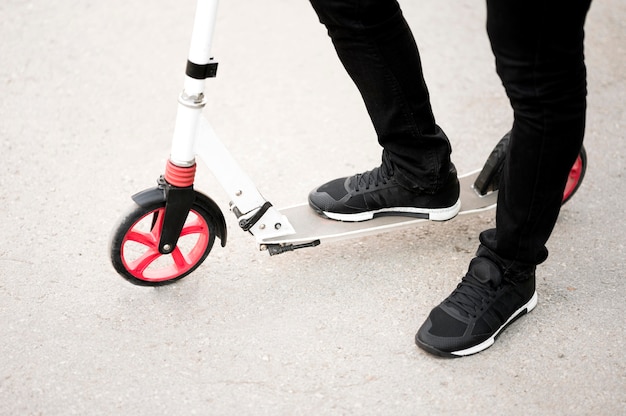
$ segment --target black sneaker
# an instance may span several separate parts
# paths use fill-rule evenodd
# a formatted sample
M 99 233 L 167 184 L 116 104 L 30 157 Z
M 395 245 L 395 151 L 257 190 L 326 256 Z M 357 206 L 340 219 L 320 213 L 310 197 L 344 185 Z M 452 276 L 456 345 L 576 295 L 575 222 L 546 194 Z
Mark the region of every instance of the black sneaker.
M 532 310 L 537 304 L 534 269 L 522 277 L 512 278 L 504 277 L 500 267 L 486 257 L 475 257 L 470 264 L 468 272 L 461 282 L 448 298 L 432 310 L 428 318 L 417 332 L 415 340 L 419 347 L 433 354 L 444 357 L 457 357 L 469 355 L 482 351 L 491 346 L 502 331 L 515 320 Z
M 381 166 L 369 171 L 349 177 L 340 178 L 329 182 L 312 191 L 309 195 L 309 204 L 317 213 L 330 219 L 355 222 L 369 220 L 375 217 L 395 215 L 415 217 L 438 221 L 444 221 L 455 217 L 460 209 L 460 190 L 456 172 L 453 166 L 443 187 L 436 194 L 430 194 L 406 188 L 398 184 L 394 177 L 393 169 L 384 162 Z

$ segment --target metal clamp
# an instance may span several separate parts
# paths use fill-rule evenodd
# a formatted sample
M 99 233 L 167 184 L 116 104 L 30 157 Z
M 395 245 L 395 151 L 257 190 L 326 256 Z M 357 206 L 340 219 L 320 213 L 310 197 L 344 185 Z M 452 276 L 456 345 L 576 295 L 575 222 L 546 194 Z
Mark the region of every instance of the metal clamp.
M 216 77 L 218 63 L 211 58 L 210 62 L 202 65 L 194 63 L 188 60 L 186 68 L 186 75 L 192 78 L 200 80 Z
M 257 211 L 254 215 L 249 218 L 244 218 L 239 221 L 239 226 L 246 232 L 250 230 L 268 210 L 272 205 L 270 202 L 266 201 Z

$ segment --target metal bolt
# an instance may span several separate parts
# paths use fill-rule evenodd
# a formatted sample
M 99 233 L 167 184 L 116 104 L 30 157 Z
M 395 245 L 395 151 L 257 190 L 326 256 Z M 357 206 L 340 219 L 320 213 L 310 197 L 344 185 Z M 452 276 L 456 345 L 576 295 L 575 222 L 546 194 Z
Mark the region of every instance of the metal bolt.
M 240 190 L 239 190 L 234 194 L 239 197 L 240 196 L 241 196 L 243 192 Z
M 259 229 L 264 230 L 266 226 L 264 225 L 266 224 L 260 224 L 259 227 Z
M 276 223 L 275 225 L 275 229 L 278 230 L 282 227 L 281 223 Z
M 171 246 L 170 244 L 166 244 L 162 247 L 163 251 L 169 252 L 171 250 Z

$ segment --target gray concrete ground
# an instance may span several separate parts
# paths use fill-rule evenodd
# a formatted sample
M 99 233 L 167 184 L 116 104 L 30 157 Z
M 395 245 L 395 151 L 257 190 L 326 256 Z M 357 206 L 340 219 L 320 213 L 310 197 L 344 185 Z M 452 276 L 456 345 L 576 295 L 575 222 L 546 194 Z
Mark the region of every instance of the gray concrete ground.
M 0 415 L 322 414 L 387 415 L 440 414 L 511 414 L 614 415 L 626 413 L 625 242 L 624 214 L 626 5 L 622 0 L 595 1 L 588 19 L 589 114 L 586 144 L 590 166 L 580 192 L 565 206 L 549 245 L 551 258 L 538 269 L 539 304 L 535 311 L 509 328 L 493 347 L 479 355 L 457 360 L 435 359 L 415 347 L 412 337 L 430 310 L 454 288 L 476 249 L 478 233 L 495 222 L 491 213 L 354 240 L 348 240 L 275 257 L 257 251 L 252 237 L 240 231 L 227 208 L 227 198 L 206 167 L 200 166 L 197 188 L 212 196 L 226 212 L 230 234 L 227 248 L 216 247 L 201 268 L 175 285 L 156 289 L 136 287 L 117 276 L 108 262 L 108 237 L 118 217 L 130 203 L 130 194 L 153 185 L 168 156 L 173 122 L 195 5 L 194 1 L 82 0 L 39 1 L 3 0 L 0 6 L 0 230 Z M 278 207 L 303 202 L 308 191 L 323 181 L 371 168 L 378 163 L 380 150 L 357 92 L 345 74 L 307 1 L 231 1 L 221 3 L 214 51 L 221 64 L 218 78 L 209 82 L 206 114 L 224 141 L 264 194 Z M 484 29 L 484 3 L 467 0 L 404 2 L 405 13 L 418 39 L 438 121 L 451 137 L 454 160 L 461 172 L 478 168 L 511 121 L 510 110 L 496 75 Z

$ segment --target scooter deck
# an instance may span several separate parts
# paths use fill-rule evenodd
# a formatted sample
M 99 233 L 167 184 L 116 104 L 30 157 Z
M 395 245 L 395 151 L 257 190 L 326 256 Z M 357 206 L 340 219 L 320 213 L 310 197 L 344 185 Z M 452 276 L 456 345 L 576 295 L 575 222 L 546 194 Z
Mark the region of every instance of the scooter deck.
M 405 216 L 384 216 L 361 222 L 345 222 L 328 219 L 320 216 L 306 203 L 278 210 L 287 217 L 296 231 L 295 234 L 267 239 L 260 243 L 268 246 L 279 245 L 297 245 L 312 246 L 317 245 L 321 241 L 326 241 L 343 239 L 374 234 L 428 222 L 430 220 Z M 460 186 L 461 209 L 458 215 L 464 215 L 486 211 L 495 207 L 497 200 L 497 191 L 489 193 L 484 196 L 479 195 L 472 186 L 480 171 L 475 171 L 459 178 Z

